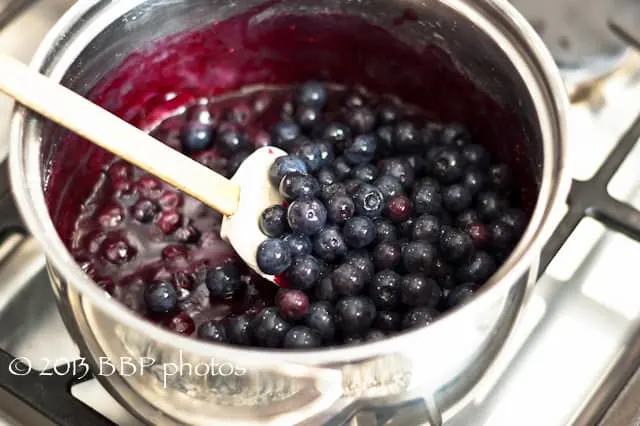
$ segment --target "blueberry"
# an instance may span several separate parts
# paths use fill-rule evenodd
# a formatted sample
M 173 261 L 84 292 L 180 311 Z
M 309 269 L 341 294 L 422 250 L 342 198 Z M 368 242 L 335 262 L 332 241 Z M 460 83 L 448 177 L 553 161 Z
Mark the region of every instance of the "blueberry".
M 378 139 L 378 152 L 382 154 L 389 155 L 395 151 L 394 142 L 394 128 L 390 125 L 385 125 L 377 128 L 375 133 Z
M 325 276 L 316 284 L 314 294 L 316 300 L 321 301 L 333 302 L 338 296 L 333 286 L 333 282 L 330 276 Z
M 527 218 L 524 212 L 522 210 L 511 208 L 505 211 L 499 216 L 498 220 L 502 223 L 506 224 L 511 230 L 514 234 L 515 238 L 519 238 L 524 231 L 527 225 Z
M 404 193 L 402 184 L 399 179 L 389 175 L 383 175 L 374 181 L 374 185 L 380 190 L 386 200 L 387 199 Z
M 463 147 L 470 142 L 471 137 L 467 129 L 462 125 L 458 123 L 454 123 L 447 126 L 443 129 L 440 135 L 441 143 L 445 145 L 451 145 L 459 148 Z
M 289 150 L 294 140 L 296 140 L 301 134 L 300 128 L 296 123 L 288 121 L 284 121 L 275 125 L 272 130 L 271 135 L 271 140 L 274 146 L 281 148 L 285 150 Z
M 363 106 L 365 103 L 365 101 L 363 97 L 360 93 L 352 93 L 348 95 L 344 101 L 344 105 L 348 108 L 354 108 Z
M 355 214 L 355 206 L 352 198 L 346 195 L 338 194 L 328 199 L 326 203 L 328 219 L 335 224 L 342 225 Z
M 311 305 L 305 317 L 305 323 L 309 328 L 313 330 L 326 342 L 333 340 L 335 334 L 334 311 L 330 303 L 324 302 L 318 302 Z
M 417 214 L 422 214 L 426 213 L 433 214 L 438 214 L 442 211 L 443 205 L 443 199 L 440 186 L 435 182 L 429 179 L 423 179 L 416 184 L 412 192 L 411 199 L 413 203 L 414 209 Z
M 337 302 L 335 310 L 335 323 L 337 328 L 341 331 L 344 336 L 356 336 L 365 334 L 369 330 L 375 318 L 376 312 L 375 306 L 369 298 L 361 296 L 353 296 L 341 299 Z
M 311 81 L 302 85 L 298 90 L 296 96 L 296 103 L 299 105 L 309 105 L 318 108 L 323 108 L 327 100 L 327 93 L 325 87 L 321 82 Z
M 330 123 L 325 129 L 323 135 L 324 139 L 334 144 L 340 145 L 344 143 L 351 138 L 351 132 L 347 126 L 341 123 L 334 122 L 336 123 Z
M 464 261 L 473 253 L 474 247 L 473 239 L 465 232 L 456 228 L 450 227 L 444 227 L 442 230 L 439 244 L 441 253 L 444 259 L 450 262 L 457 262 Z
M 374 222 L 376 226 L 376 237 L 375 242 L 379 243 L 387 241 L 395 241 L 397 238 L 397 234 L 396 227 L 387 219 L 382 218 L 378 218 Z
M 415 308 L 408 311 L 404 316 L 402 323 L 402 328 L 406 330 L 414 329 L 423 327 L 429 325 L 437 319 L 439 312 L 432 308 L 422 307 L 424 308 Z
M 384 208 L 384 197 L 378 188 L 370 184 L 362 183 L 364 184 L 359 185 L 353 194 L 353 199 L 356 213 L 360 215 L 372 218 L 379 217 Z
M 345 242 L 349 248 L 353 248 L 357 249 L 366 247 L 374 241 L 376 236 L 376 227 L 372 220 L 363 216 L 357 216 L 348 220 L 345 224 L 343 230 L 343 234 Z
M 491 222 L 498 219 L 503 210 L 506 208 L 506 202 L 499 197 L 495 192 L 484 192 L 477 195 L 476 200 L 476 209 L 481 219 L 486 222 Z
M 224 325 L 218 321 L 207 321 L 199 326 L 197 330 L 197 335 L 200 339 L 205 340 L 211 342 L 216 342 L 225 343 L 228 341 L 227 332 Z
M 293 144 L 293 149 L 291 153 L 304 161 L 306 165 L 308 170 L 312 172 L 317 170 L 322 166 L 321 157 L 321 152 L 320 147 L 316 144 L 307 139 L 296 141 Z
M 273 205 L 273 206 L 266 208 L 262 213 L 259 219 L 259 227 L 262 233 L 271 238 L 277 238 L 283 235 L 287 230 L 286 208 L 279 205 Z
M 420 133 L 414 124 L 404 120 L 396 125 L 394 131 L 394 140 L 396 148 L 400 153 L 407 154 L 414 153 L 420 150 L 421 144 Z
M 304 317 L 309 307 L 309 300 L 305 293 L 299 290 L 287 290 L 281 289 L 276 296 L 276 306 L 281 317 L 286 320 L 298 320 Z
M 282 319 L 278 314 L 276 308 L 272 307 L 269 307 L 264 309 L 253 318 L 250 325 L 252 332 L 252 336 L 255 342 L 260 346 L 274 348 L 281 347 L 285 336 L 292 326 Z
M 513 232 L 509 226 L 501 222 L 495 222 L 490 225 L 488 229 L 489 233 L 489 239 L 492 247 L 499 251 L 503 251 L 510 250 L 513 244 L 517 241 L 515 236 Z
M 361 250 L 355 250 L 349 252 L 345 258 L 345 262 L 354 266 L 361 271 L 364 277 L 365 282 L 369 282 L 373 277 L 375 270 L 373 263 L 367 251 Z
M 456 284 L 454 277 L 453 269 L 445 262 L 441 258 L 437 258 L 432 273 L 433 278 L 435 279 L 439 287 L 443 289 L 448 290 L 452 289 Z
M 384 331 L 391 332 L 399 330 L 401 324 L 402 318 L 400 314 L 396 312 L 390 311 L 378 311 L 375 319 L 373 325 L 376 328 Z
M 462 185 L 454 184 L 444 189 L 443 194 L 443 205 L 449 212 L 458 213 L 466 209 L 471 205 L 472 199 L 472 195 L 466 187 Z
M 412 230 L 416 220 L 417 219 L 412 217 L 398 224 L 397 227 L 398 236 L 404 239 L 409 239 L 411 235 Z
M 379 172 L 376 166 L 372 164 L 362 164 L 352 169 L 351 174 L 352 177 L 367 183 L 372 183 L 377 177 Z
M 263 273 L 271 275 L 277 275 L 284 272 L 291 265 L 292 259 L 291 253 L 288 246 L 281 240 L 273 239 L 267 239 L 258 246 L 256 257 L 258 267 Z
M 421 274 L 410 274 L 402 277 L 400 284 L 400 297 L 403 304 L 413 307 L 425 306 L 430 300 L 437 286 L 434 280 L 428 278 Z
M 423 128 L 420 131 L 421 140 L 424 146 L 427 147 L 435 145 L 439 143 L 442 132 L 442 126 L 438 124 L 429 122 L 430 123 L 425 124 Z
M 353 195 L 360 185 L 364 183 L 362 180 L 356 179 L 349 179 L 343 182 L 345 186 L 348 195 Z
M 148 200 L 139 200 L 133 208 L 133 216 L 138 222 L 145 223 L 149 223 L 153 221 L 156 216 L 160 211 L 160 207 L 155 202 Z
M 462 185 L 473 195 L 477 194 L 485 188 L 486 184 L 486 178 L 485 174 L 481 171 L 476 169 L 468 169 L 465 173 L 462 179 Z
M 289 173 L 282 178 L 279 187 L 280 194 L 289 202 L 299 199 L 306 198 L 314 198 L 320 193 L 320 183 L 313 177 L 305 174 L 297 173 Z
M 210 148 L 212 144 L 212 128 L 210 125 L 195 121 L 191 121 L 184 126 L 181 130 L 180 138 L 183 150 L 188 153 L 196 153 Z
M 269 171 L 269 178 L 271 183 L 274 187 L 278 188 L 283 177 L 290 173 L 296 173 L 307 174 L 308 170 L 304 161 L 297 157 L 290 155 L 278 157 L 270 168 Z
M 240 293 L 244 286 L 241 280 L 241 275 L 236 266 L 231 263 L 227 263 L 208 270 L 205 278 L 205 282 L 211 296 L 224 300 L 230 300 L 239 293 Z
M 305 326 L 295 326 L 289 330 L 285 336 L 283 342 L 283 347 L 289 349 L 310 349 L 319 347 L 323 343 L 320 337 L 316 332 Z
M 365 336 L 365 341 L 368 342 L 374 342 L 383 340 L 386 338 L 386 334 L 383 331 L 379 330 L 371 329 Z
M 415 175 L 423 175 L 427 163 L 422 156 L 417 154 L 407 156 L 407 162 L 414 171 Z
M 378 113 L 378 117 L 379 121 L 383 124 L 392 124 L 398 120 L 399 114 L 397 110 L 394 106 L 390 105 L 384 105 L 379 108 Z
M 316 124 L 320 122 L 322 115 L 321 111 L 316 107 L 309 105 L 302 105 L 296 109 L 295 117 L 296 121 L 300 127 L 307 130 L 313 128 Z
M 437 249 L 429 243 L 425 241 L 412 241 L 402 248 L 402 256 L 403 264 L 406 270 L 411 273 L 425 273 L 429 274 L 433 269 L 437 256 Z
M 327 167 L 331 165 L 335 158 L 333 146 L 331 143 L 323 140 L 319 140 L 316 144 L 320 152 L 320 167 Z
M 248 142 L 245 135 L 237 131 L 233 130 L 226 130 L 217 134 L 216 141 L 217 141 L 217 145 L 222 153 L 228 156 L 230 156 L 235 153 L 243 150 L 249 148 Z
M 164 281 L 154 281 L 145 288 L 143 295 L 144 301 L 149 311 L 153 313 L 160 314 L 168 313 L 172 311 L 176 308 L 178 301 L 178 295 L 176 290 L 170 282 Z
M 341 183 L 336 183 L 329 185 L 321 185 L 320 197 L 326 201 L 334 196 L 339 195 L 347 195 L 347 193 L 345 185 Z
M 343 155 L 348 162 L 353 165 L 358 165 L 371 162 L 374 158 L 377 146 L 376 136 L 372 134 L 361 134 L 346 143 L 345 149 Z
M 481 284 L 485 283 L 493 274 L 496 270 L 496 262 L 489 254 L 483 251 L 478 251 L 471 256 L 468 260 L 457 269 L 456 276 L 457 281 L 461 283 L 470 282 Z
M 343 346 L 354 346 L 359 345 L 363 343 L 363 338 L 359 336 L 353 335 L 354 336 L 349 336 L 343 337 L 342 342 Z
M 237 171 L 242 163 L 248 158 L 251 153 L 247 150 L 243 150 L 233 154 L 230 158 L 227 164 L 227 176 L 232 177 Z
M 286 273 L 289 284 L 292 289 L 296 289 L 304 291 L 309 291 L 317 283 L 321 276 L 323 271 L 323 265 L 315 257 L 308 255 L 303 255 L 294 259 Z
M 462 178 L 465 168 L 464 160 L 457 150 L 449 148 L 440 149 L 432 156 L 430 163 L 430 174 L 442 183 L 447 184 L 454 183 Z
M 283 239 L 283 242 L 287 245 L 290 251 L 292 258 L 295 258 L 302 255 L 310 254 L 312 250 L 312 243 L 311 239 L 307 236 L 302 234 L 296 233 L 286 235 Z
M 313 253 L 319 258 L 327 262 L 334 262 L 344 257 L 348 250 L 342 235 L 337 227 L 332 226 L 322 229 L 316 236 L 313 245 Z
M 364 275 L 356 266 L 346 263 L 341 265 L 333 271 L 331 277 L 333 284 L 333 286 L 338 295 L 345 296 L 353 296 L 359 294 L 365 286 L 365 279 Z
M 237 345 L 248 346 L 252 345 L 251 324 L 251 319 L 247 316 L 242 315 L 229 318 L 227 328 L 227 334 L 229 342 Z
M 355 132 L 360 134 L 369 132 L 373 130 L 376 124 L 376 117 L 373 111 L 369 108 L 365 106 L 361 106 L 350 109 L 346 114 L 346 122 Z
M 388 175 L 396 178 L 400 181 L 404 188 L 408 189 L 413 186 L 415 179 L 415 173 L 413 169 L 406 160 L 399 158 L 391 158 L 384 160 L 380 166 L 381 174 Z
M 397 272 L 389 270 L 384 270 L 375 275 L 369 289 L 369 296 L 377 308 L 384 310 L 394 310 L 400 301 L 401 277 Z
M 465 230 L 472 226 L 481 222 L 480 218 L 478 214 L 475 210 L 466 210 L 458 215 L 455 223 L 458 228 Z
M 394 268 L 402 262 L 402 255 L 400 245 L 394 242 L 387 241 L 379 244 L 373 249 L 373 261 L 376 269 L 381 270 Z
M 396 223 L 405 221 L 411 216 L 412 210 L 412 206 L 411 202 L 409 198 L 403 195 L 398 195 L 388 199 L 385 208 L 385 214 L 387 218 Z
M 352 169 L 347 160 L 343 157 L 339 157 L 334 161 L 333 165 L 333 169 L 336 176 L 339 181 L 341 181 L 349 177 L 351 173 Z
M 451 309 L 466 303 L 472 299 L 475 294 L 476 288 L 475 284 L 471 283 L 466 283 L 458 286 L 451 290 L 446 297 L 445 304 L 448 309 Z
M 337 182 L 337 177 L 334 171 L 330 169 L 325 167 L 325 168 L 320 169 L 316 175 L 316 177 L 320 185 L 329 185 L 333 184 Z
M 441 230 L 441 225 L 440 220 L 436 216 L 428 214 L 424 214 L 415 219 L 411 232 L 411 240 L 418 241 L 420 240 L 435 243 L 439 241 Z
M 483 169 L 488 168 L 490 161 L 490 156 L 487 150 L 482 145 L 474 144 L 465 145 L 461 150 L 462 155 L 467 164 Z
M 511 189 L 513 179 L 511 171 L 509 167 L 503 164 L 490 166 L 487 172 L 489 184 L 493 190 L 501 194 L 508 194 Z
M 325 226 L 327 219 L 327 212 L 325 207 L 321 202 L 316 199 L 300 199 L 291 203 L 288 208 L 287 215 L 288 222 L 290 227 L 294 232 L 298 232 L 307 235 L 313 235 L 319 232 Z

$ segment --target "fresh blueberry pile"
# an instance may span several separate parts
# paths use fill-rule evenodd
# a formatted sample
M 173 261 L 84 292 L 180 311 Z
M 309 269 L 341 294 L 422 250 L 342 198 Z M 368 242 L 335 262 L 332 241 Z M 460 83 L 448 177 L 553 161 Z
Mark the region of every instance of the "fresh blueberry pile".
M 378 105 L 363 95 L 352 95 L 341 104 L 340 113 L 326 121 L 327 90 L 321 83 L 311 82 L 300 87 L 295 101 L 295 114 L 273 127 L 272 143 L 291 154 L 277 159 L 270 169 L 269 178 L 285 200 L 285 204 L 268 207 L 259 218 L 259 227 L 267 238 L 258 248 L 256 258 L 260 270 L 284 283 L 274 306 L 257 315 L 258 333 L 269 346 L 304 348 L 377 340 L 400 331 L 424 326 L 435 320 L 442 312 L 468 301 L 506 259 L 526 228 L 527 216 L 519 207 L 511 171 L 507 165 L 494 163 L 488 151 L 460 124 L 446 125 L 404 117 L 400 110 L 391 105 Z

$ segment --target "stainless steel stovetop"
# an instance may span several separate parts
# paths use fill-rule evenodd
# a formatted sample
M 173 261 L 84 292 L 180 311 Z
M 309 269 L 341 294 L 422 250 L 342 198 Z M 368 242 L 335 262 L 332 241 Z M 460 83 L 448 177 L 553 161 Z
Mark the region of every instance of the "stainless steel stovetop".
M 582 219 L 540 280 L 522 319 L 499 360 L 473 392 L 445 417 L 445 426 L 539 426 L 584 425 L 623 426 L 640 425 L 640 280 L 639 276 L 640 244 L 592 219 Z M 546 1 L 514 0 L 540 31 L 566 72 L 568 88 L 575 102 L 570 115 L 570 159 L 574 179 L 589 180 L 640 113 L 640 57 L 602 30 L 606 22 L 573 24 L 573 31 L 558 32 L 558 12 L 570 16 L 576 11 L 597 7 L 598 13 L 587 13 L 585 19 L 603 18 L 621 3 L 628 19 L 633 1 Z M 0 243 L 0 348 L 14 357 L 29 361 L 36 370 L 68 365 L 80 355 L 59 318 L 45 271 L 43 255 L 32 239 L 12 234 Z M 56 424 L 33 409 L 45 400 L 51 405 L 62 405 L 74 397 L 87 405 L 58 406 L 57 422 L 63 425 L 99 424 L 90 418 L 92 408 L 117 425 L 129 426 L 141 424 L 116 403 L 94 379 L 71 386 L 71 398 L 60 394 L 68 384 L 53 380 L 35 382 L 0 370 L 0 423 L 14 425 Z M 43 35 L 74 1 L 68 0 L 0 0 L 0 7 L 6 12 L 22 11 L 18 14 L 0 12 L 0 50 L 27 62 Z M 636 145 L 606 188 L 613 198 L 640 208 L 640 143 Z M 352 426 L 420 426 L 424 421 L 420 412 L 407 409 L 392 416 L 378 413 L 377 422 L 371 413 L 363 413 L 351 421 Z M 0 98 L 0 135 L 5 135 L 12 103 L 9 99 Z M 21 396 L 29 395 L 31 405 L 10 394 L 2 383 L 8 378 Z M 566 4 L 562 11 L 546 12 L 544 8 L 557 8 L 560 3 Z M 0 160 L 6 155 L 6 145 L 0 140 Z M 588 34 L 598 34 L 599 38 L 590 44 Z M 579 40 L 580 44 L 571 49 L 572 40 Z

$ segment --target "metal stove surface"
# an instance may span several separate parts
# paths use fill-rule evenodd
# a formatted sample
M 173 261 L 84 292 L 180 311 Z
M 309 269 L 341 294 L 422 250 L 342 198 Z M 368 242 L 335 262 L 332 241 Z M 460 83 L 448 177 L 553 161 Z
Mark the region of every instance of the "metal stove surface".
M 474 391 L 444 418 L 445 426 L 580 425 L 624 426 L 640 424 L 640 373 L 634 373 L 640 364 L 640 345 L 636 344 L 640 326 L 640 286 L 637 263 L 640 259 L 640 245 L 591 219 L 584 219 L 552 262 L 537 286 L 521 320 L 500 359 Z M 43 369 L 66 364 L 80 355 L 63 327 L 44 269 L 44 258 L 33 240 L 12 235 L 0 247 L 0 349 L 31 362 L 34 368 Z M 594 90 L 589 90 L 572 109 L 570 116 L 570 156 L 573 178 L 587 180 L 592 176 L 640 112 L 640 56 L 626 54 L 622 67 Z M 0 51 L 27 61 L 44 34 L 73 1 L 67 0 L 42 0 L 33 4 L 0 30 Z M 125 426 L 141 424 L 115 402 L 94 379 L 72 386 L 71 394 L 117 424 Z M 636 146 L 609 185 L 608 190 L 614 198 L 640 206 L 640 144 Z M 0 423 L 16 425 L 53 424 L 27 405 L 8 395 L 0 385 Z M 418 426 L 424 423 L 424 413 L 417 407 L 397 413 L 362 414 L 351 421 L 352 425 Z M 0 135 L 5 135 L 12 101 L 0 97 Z M 3 22 L 1 9 L 17 0 L 0 0 L 0 26 Z M 5 156 L 6 148 L 0 141 L 0 159 Z M 0 381 L 8 374 L 0 371 Z

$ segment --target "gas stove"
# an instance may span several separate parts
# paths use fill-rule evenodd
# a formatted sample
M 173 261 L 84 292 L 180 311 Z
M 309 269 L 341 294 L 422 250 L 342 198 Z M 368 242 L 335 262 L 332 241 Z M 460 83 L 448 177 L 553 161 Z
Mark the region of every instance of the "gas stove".
M 473 391 L 443 418 L 444 426 L 579 425 L 625 426 L 640 425 L 640 315 L 640 284 L 636 262 L 640 261 L 640 158 L 640 57 L 624 41 L 633 42 L 634 34 L 614 35 L 606 18 L 615 17 L 619 32 L 640 27 L 640 9 L 634 0 L 546 0 L 542 1 L 514 0 L 548 45 L 563 72 L 573 103 L 569 118 L 569 158 L 574 183 L 564 216 L 558 217 L 558 230 L 548 243 L 541 262 L 546 267 L 521 318 L 500 357 Z M 89 375 L 59 316 L 44 266 L 44 256 L 33 239 L 17 230 L 0 235 L 0 424 L 23 425 L 141 425 Z M 74 1 L 68 0 L 0 0 L 0 51 L 27 62 L 45 33 Z M 392 412 L 383 408 L 358 414 L 348 422 L 352 426 L 425 426 L 425 408 L 417 403 Z M 7 188 L 6 166 L 0 166 L 0 215 L 19 224 L 19 218 L 9 196 L 1 197 Z M 0 135 L 6 135 L 12 102 L 0 97 Z M 0 141 L 0 160 L 6 156 L 6 145 Z M 26 375 L 19 369 L 27 363 L 33 370 Z

